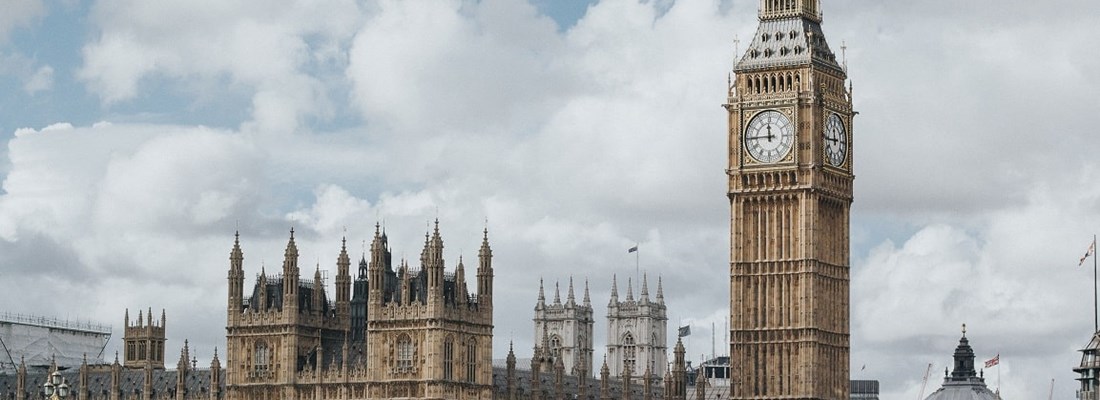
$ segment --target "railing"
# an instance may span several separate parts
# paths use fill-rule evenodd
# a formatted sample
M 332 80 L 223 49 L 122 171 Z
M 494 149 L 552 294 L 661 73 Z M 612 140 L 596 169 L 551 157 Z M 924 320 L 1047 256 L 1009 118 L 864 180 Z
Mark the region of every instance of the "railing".
M 4 322 L 17 323 L 52 328 L 75 330 L 103 334 L 112 334 L 112 326 L 95 323 L 90 321 L 81 322 L 79 321 L 72 321 L 54 318 L 5 312 L 0 314 L 0 322 Z

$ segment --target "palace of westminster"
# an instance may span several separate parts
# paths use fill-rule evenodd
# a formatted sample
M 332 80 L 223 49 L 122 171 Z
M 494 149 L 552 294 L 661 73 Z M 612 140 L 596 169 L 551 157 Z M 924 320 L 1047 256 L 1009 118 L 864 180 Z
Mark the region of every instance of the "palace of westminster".
M 535 344 L 529 365 L 519 365 L 510 344 L 505 367 L 493 367 L 494 267 L 488 232 L 484 230 L 477 259 L 469 269 L 461 257 L 449 273 L 445 267 L 439 223 L 426 235 L 419 263 L 394 262 L 386 234 L 377 224 L 368 252 L 359 260 L 355 278 L 345 242 L 337 255 L 334 297 L 329 294 L 319 270 L 309 279 L 302 279 L 293 229 L 286 245 L 281 272 L 271 275 L 262 270 L 246 293 L 244 255 L 238 234 L 229 252 L 225 351 L 214 355 L 209 368 L 197 368 L 185 343 L 174 371 L 165 369 L 166 315 L 154 320 L 151 310 L 132 321 L 127 311 L 122 360 L 115 361 L 32 371 L 23 363 L 14 375 L 0 375 L 0 399 L 27 400 L 64 392 L 53 384 L 59 374 L 76 400 L 191 399 L 267 400 L 288 399 L 687 399 L 690 385 L 693 398 L 846 400 L 850 398 L 877 399 L 877 381 L 873 395 L 856 394 L 849 378 L 849 212 L 853 197 L 853 107 L 847 73 L 825 40 L 819 0 L 761 0 L 757 33 L 734 68 L 725 106 L 728 125 L 728 199 L 730 203 L 729 355 L 725 384 L 709 384 L 706 373 L 689 382 L 684 346 L 678 339 L 670 354 L 664 289 L 659 277 L 651 297 L 649 278 L 627 283 L 622 297 L 614 277 L 607 312 L 608 349 L 602 362 L 593 359 L 594 310 L 586 281 L 579 297 L 570 278 L 564 302 L 558 286 L 548 302 L 541 281 L 533 318 Z M 955 370 L 928 399 L 999 399 L 974 372 L 974 354 L 964 333 L 955 354 Z M 1079 399 L 1096 399 L 1100 370 L 1100 336 L 1096 336 L 1082 361 Z

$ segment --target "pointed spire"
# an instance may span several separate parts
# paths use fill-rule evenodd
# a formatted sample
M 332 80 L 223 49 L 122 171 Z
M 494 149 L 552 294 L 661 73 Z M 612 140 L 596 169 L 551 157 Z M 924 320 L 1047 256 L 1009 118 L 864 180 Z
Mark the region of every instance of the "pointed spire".
M 544 279 L 540 278 L 539 283 L 539 287 L 537 304 L 536 308 L 541 308 L 545 307 L 545 303 L 544 288 L 543 280 Z
M 659 304 L 664 304 L 664 299 L 662 283 L 662 277 L 658 275 L 658 282 L 656 299 Z
M 618 303 L 617 275 L 613 273 L 613 279 L 610 297 L 610 303 L 613 304 Z
M 648 283 L 647 274 L 643 272 L 641 290 L 640 296 L 642 301 L 648 302 Z
M 211 370 L 216 370 L 220 369 L 220 361 L 218 355 L 217 347 L 215 347 L 213 357 L 211 361 Z
M 239 235 L 239 231 L 235 231 L 234 238 L 234 242 L 230 257 L 231 265 L 232 269 L 238 270 L 242 267 L 243 253 L 240 246 Z
M 561 305 L 560 291 L 560 287 L 559 282 L 555 282 L 555 290 L 554 305 Z
M 566 306 L 571 307 L 575 305 L 575 298 L 574 291 L 573 278 L 574 277 L 570 276 L 569 281 Z
M 626 299 L 627 302 L 631 302 L 634 301 L 632 289 L 632 279 L 628 277 L 628 283 Z
M 151 307 L 148 308 L 147 317 L 147 322 L 146 326 L 152 327 L 153 325 L 153 314 L 151 308 Z
M 583 300 L 583 304 L 587 307 L 591 307 L 591 303 L 589 291 L 589 283 L 587 277 L 585 280 L 585 286 Z
M 129 327 L 130 325 L 130 321 L 128 308 L 126 308 L 124 314 L 124 327 Z

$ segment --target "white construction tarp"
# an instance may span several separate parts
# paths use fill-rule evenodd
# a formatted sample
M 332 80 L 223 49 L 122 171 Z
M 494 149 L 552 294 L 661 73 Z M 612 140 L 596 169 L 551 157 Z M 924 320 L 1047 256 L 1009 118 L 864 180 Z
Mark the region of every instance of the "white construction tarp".
M 40 325 L 20 322 L 14 322 L 9 319 L 0 318 L 0 371 L 10 371 L 19 365 L 22 358 L 28 366 L 49 365 L 55 358 L 58 365 L 64 367 L 77 367 L 82 363 L 86 354 L 89 364 L 103 364 L 103 350 L 110 337 L 110 333 L 101 331 L 72 329 L 60 326 L 62 324 L 44 324 Z

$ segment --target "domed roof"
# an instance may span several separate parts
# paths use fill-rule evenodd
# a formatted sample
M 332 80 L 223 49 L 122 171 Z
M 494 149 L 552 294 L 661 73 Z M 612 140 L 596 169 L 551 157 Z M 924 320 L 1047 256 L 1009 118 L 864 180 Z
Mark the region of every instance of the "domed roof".
M 985 383 L 984 378 L 978 375 L 974 367 L 975 354 L 966 337 L 965 324 L 962 337 L 954 354 L 954 369 L 949 376 L 945 373 L 944 383 L 941 388 L 929 395 L 925 400 L 1000 400 L 999 395 L 989 390 Z

